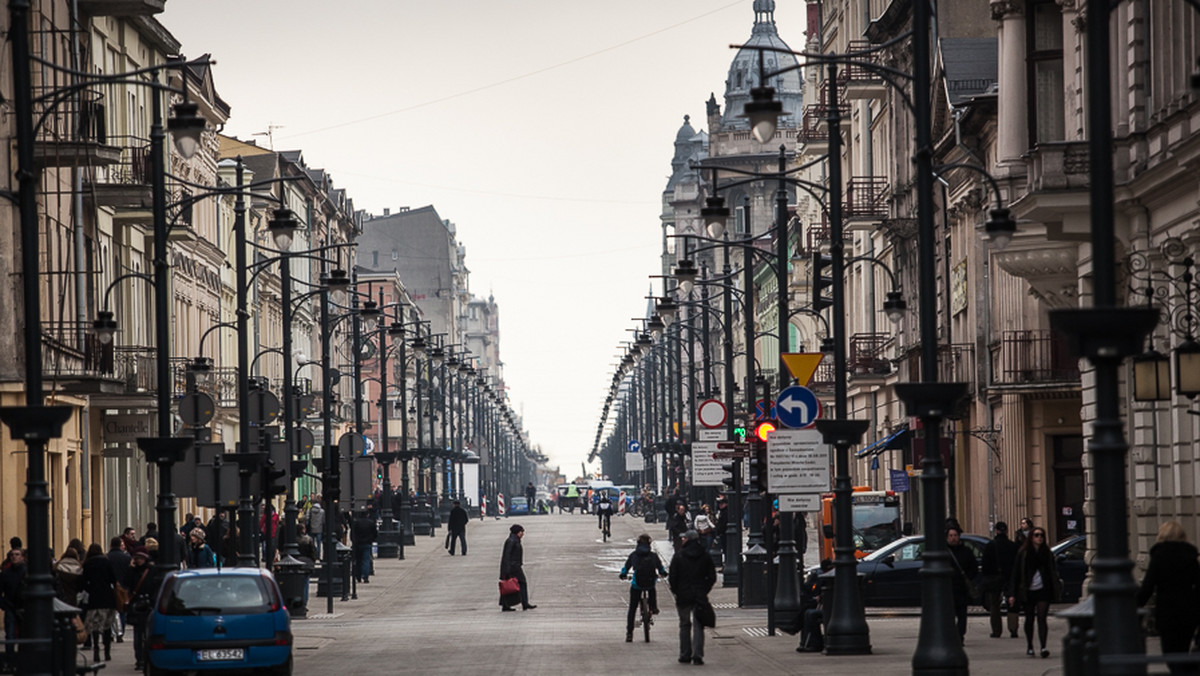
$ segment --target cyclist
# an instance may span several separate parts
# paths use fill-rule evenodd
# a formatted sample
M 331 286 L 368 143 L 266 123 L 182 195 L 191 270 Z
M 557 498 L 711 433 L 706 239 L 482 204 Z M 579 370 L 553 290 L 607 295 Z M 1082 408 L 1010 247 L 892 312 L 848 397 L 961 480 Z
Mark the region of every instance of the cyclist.
M 613 513 L 613 507 L 610 496 L 607 491 L 600 491 L 596 507 L 596 512 L 598 516 L 598 528 L 603 531 L 610 533 L 611 517 Z
M 629 607 L 627 615 L 626 642 L 632 642 L 634 623 L 642 592 L 647 592 L 651 614 L 658 614 L 659 610 L 657 605 L 656 582 L 659 577 L 667 578 L 667 573 L 659 556 L 651 547 L 651 538 L 647 533 L 638 536 L 636 549 L 629 555 L 625 564 L 620 573 L 620 579 L 625 580 L 632 571 Z

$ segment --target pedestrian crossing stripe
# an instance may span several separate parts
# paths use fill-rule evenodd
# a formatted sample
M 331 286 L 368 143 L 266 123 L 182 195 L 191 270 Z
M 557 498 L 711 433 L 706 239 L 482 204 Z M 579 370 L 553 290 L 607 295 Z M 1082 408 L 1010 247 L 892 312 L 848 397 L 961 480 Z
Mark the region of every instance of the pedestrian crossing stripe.
M 770 636 L 767 627 L 743 627 L 743 632 L 752 637 L 760 638 Z

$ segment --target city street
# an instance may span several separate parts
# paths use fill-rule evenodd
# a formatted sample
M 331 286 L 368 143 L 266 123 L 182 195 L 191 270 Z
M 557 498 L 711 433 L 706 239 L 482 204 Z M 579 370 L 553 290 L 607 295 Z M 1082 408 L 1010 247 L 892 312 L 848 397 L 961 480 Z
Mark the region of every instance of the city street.
M 333 616 L 324 615 L 325 601 L 312 596 L 310 618 L 295 622 L 295 674 L 335 674 L 350 668 L 359 673 L 466 674 L 618 674 L 705 669 L 726 673 L 781 674 L 811 673 L 859 675 L 911 673 L 911 659 L 918 632 L 917 611 L 868 610 L 873 652 L 870 656 L 834 657 L 794 651 L 799 638 L 783 634 L 767 636 L 765 609 L 736 609 L 736 589 L 715 587 L 712 599 L 717 609 L 717 627 L 708 633 L 704 667 L 677 664 L 677 624 L 664 582 L 660 584 L 660 619 L 647 646 L 637 633 L 632 644 L 623 642 L 627 583 L 616 577 L 639 532 L 649 532 L 667 564 L 669 549 L 662 526 L 624 517 L 613 518 L 614 539 L 602 544 L 594 517 L 568 514 L 476 521 L 468 525 L 469 556 L 449 556 L 443 548 L 445 529 L 439 529 L 436 537 L 418 537 L 416 546 L 407 548 L 405 561 L 378 561 L 370 584 L 358 586 L 358 600 L 336 602 Z M 973 615 L 965 644 L 973 674 L 1061 673 L 1060 647 L 1066 623 L 1051 619 L 1050 660 L 1027 658 L 1022 639 L 990 639 L 985 616 Z M 503 539 L 514 521 L 525 525 L 524 552 L 533 610 L 502 614 L 497 603 L 498 566 Z M 134 674 L 130 641 L 114 645 L 114 659 L 103 673 L 113 676 Z

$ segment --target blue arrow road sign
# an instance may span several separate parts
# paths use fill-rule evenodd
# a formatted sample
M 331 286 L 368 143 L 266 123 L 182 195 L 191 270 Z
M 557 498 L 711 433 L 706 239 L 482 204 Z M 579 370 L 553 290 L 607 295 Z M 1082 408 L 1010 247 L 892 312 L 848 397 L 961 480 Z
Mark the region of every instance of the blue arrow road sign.
M 641 446 L 639 440 L 630 440 L 628 444 L 628 448 L 629 452 L 634 453 L 640 452 Z
M 820 417 L 821 409 L 819 401 L 816 396 L 810 389 L 800 386 L 791 386 L 781 391 L 775 405 L 777 419 L 783 426 L 794 429 L 800 429 L 809 427 Z

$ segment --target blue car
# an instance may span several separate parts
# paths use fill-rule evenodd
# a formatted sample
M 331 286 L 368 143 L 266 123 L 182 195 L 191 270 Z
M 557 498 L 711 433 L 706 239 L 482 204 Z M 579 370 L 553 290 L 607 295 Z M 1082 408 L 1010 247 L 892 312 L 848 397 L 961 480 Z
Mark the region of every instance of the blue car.
M 176 672 L 251 672 L 290 676 L 292 672 L 292 635 L 289 615 L 276 582 L 270 572 L 254 568 L 205 568 L 173 572 L 167 577 L 146 624 L 146 676 L 163 676 Z
M 514 497 L 510 499 L 506 515 L 510 516 L 519 515 L 530 515 L 530 506 L 527 499 L 524 497 Z

